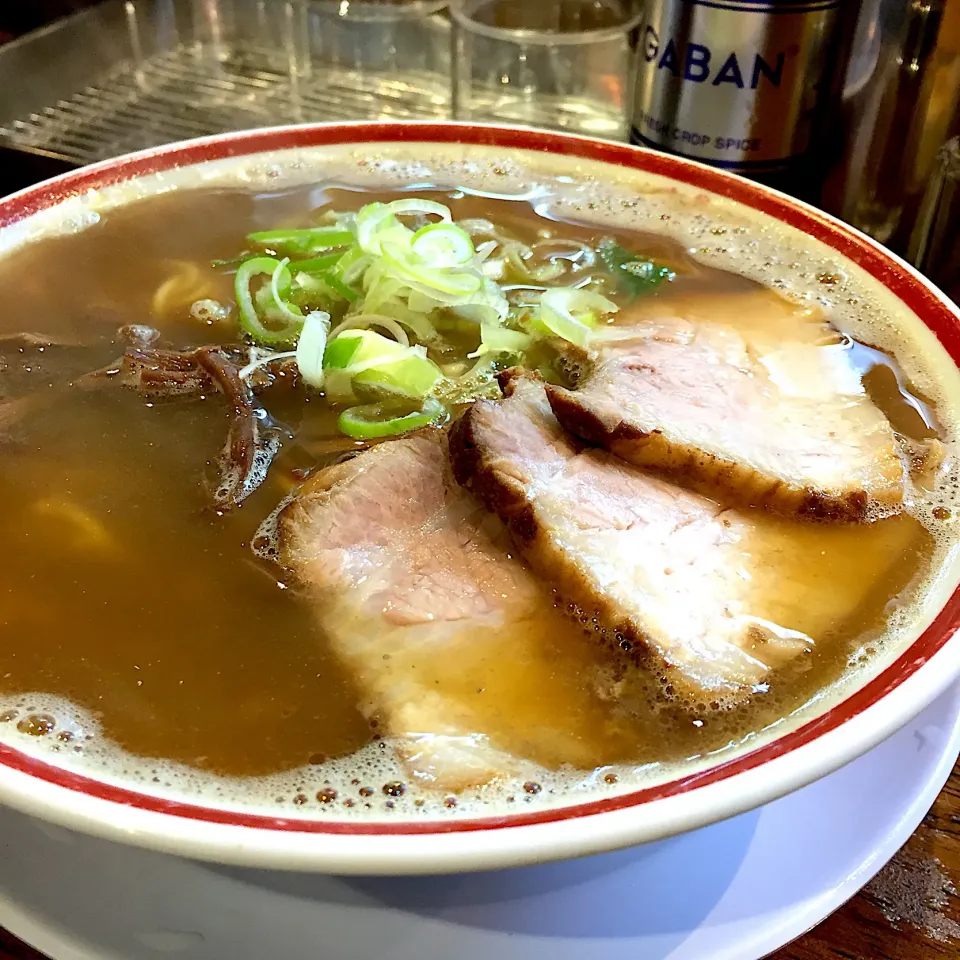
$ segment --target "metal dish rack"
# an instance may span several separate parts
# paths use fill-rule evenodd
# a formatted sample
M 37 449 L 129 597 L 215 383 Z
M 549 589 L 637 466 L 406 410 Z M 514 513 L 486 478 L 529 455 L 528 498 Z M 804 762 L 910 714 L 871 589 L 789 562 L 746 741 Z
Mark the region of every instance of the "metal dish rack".
M 180 139 L 258 126 L 331 120 L 393 118 L 446 118 L 450 116 L 450 27 L 441 2 L 375 3 L 333 0 L 113 0 L 0 48 L 0 146 L 82 164 Z

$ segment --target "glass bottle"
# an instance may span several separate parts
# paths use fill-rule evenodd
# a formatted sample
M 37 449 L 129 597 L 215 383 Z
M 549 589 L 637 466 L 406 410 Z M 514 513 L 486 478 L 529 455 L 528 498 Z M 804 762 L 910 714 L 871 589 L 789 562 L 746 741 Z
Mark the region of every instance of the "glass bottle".
M 842 159 L 829 179 L 822 198 L 823 206 L 899 253 L 906 254 L 925 190 L 936 165 L 938 152 L 957 129 L 960 98 L 960 0 L 878 0 L 862 21 L 843 108 L 848 123 Z

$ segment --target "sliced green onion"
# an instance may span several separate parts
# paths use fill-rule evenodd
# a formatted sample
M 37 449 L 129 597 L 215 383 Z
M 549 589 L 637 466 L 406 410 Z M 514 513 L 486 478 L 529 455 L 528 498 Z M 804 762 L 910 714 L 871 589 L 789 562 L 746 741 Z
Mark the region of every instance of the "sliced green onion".
M 398 300 L 403 286 L 402 281 L 386 275 L 382 262 L 377 261 L 366 272 L 363 278 L 363 285 L 365 297 L 363 308 L 367 312 L 383 312 L 382 307 L 389 302 Z
M 452 221 L 452 214 L 448 207 L 438 202 L 421 198 L 412 198 L 393 201 L 386 205 L 394 215 L 417 214 L 435 215 L 448 222 Z
M 449 207 L 432 200 L 412 197 L 387 203 L 368 203 L 356 215 L 342 216 L 326 226 L 251 233 L 249 242 L 273 247 L 289 256 L 249 258 L 238 269 L 236 291 L 243 329 L 255 340 L 268 346 L 294 342 L 305 382 L 324 390 L 330 399 L 360 403 L 356 396 L 373 391 L 407 398 L 437 396 L 447 378 L 429 356 L 440 357 L 453 346 L 446 336 L 456 330 L 474 338 L 479 325 L 479 347 L 472 355 L 484 368 L 482 390 L 491 389 L 490 367 L 524 357 L 540 337 L 557 336 L 582 346 L 589 342 L 590 331 L 601 315 L 616 312 L 616 305 L 599 294 L 591 277 L 577 277 L 577 285 L 543 290 L 543 285 L 571 269 L 568 262 L 581 256 L 556 240 L 542 252 L 560 251 L 551 259 L 541 261 L 539 253 L 485 221 L 454 223 Z M 525 317 L 510 318 L 512 308 L 499 284 L 487 273 L 501 276 L 503 271 L 529 280 L 530 300 Z M 331 332 L 329 316 L 318 311 L 307 323 L 302 314 L 319 305 L 336 311 L 341 320 Z M 638 266 L 621 263 L 618 273 L 627 275 Z
M 452 305 L 451 310 L 464 319 L 480 324 L 501 324 L 510 313 L 510 305 L 497 283 L 484 276 L 480 290 L 466 299 Z
M 289 293 L 291 282 L 290 273 L 287 267 L 290 258 L 285 258 L 278 263 L 271 277 L 270 288 L 276 310 L 294 326 L 302 323 L 302 314 L 298 308 L 286 302 L 281 295 L 279 288 L 280 279 L 284 278 L 285 287 L 284 294 Z
M 464 269 L 436 269 L 421 265 L 406 256 L 406 251 L 399 245 L 386 240 L 382 245 L 381 254 L 387 266 L 397 275 L 411 283 L 427 288 L 426 292 L 434 292 L 459 297 L 468 296 L 480 290 L 482 283 L 482 276 L 477 272 Z
M 345 330 L 329 340 L 324 359 L 326 393 L 333 400 L 346 401 L 356 397 L 355 386 L 412 396 L 420 396 L 426 394 L 441 375 L 439 369 L 426 356 L 426 349 L 422 346 L 407 346 L 367 329 Z
M 374 237 L 383 225 L 394 220 L 393 215 L 386 204 L 378 202 L 366 205 L 358 212 L 356 220 L 357 236 L 357 243 L 362 250 L 373 255 L 379 255 L 379 244 L 374 245 Z
M 591 329 L 596 322 L 598 315 L 615 313 L 619 309 L 615 304 L 596 293 L 588 290 L 566 287 L 549 289 L 542 294 L 540 301 L 539 320 L 549 331 L 578 346 L 585 347 L 589 340 Z
M 300 374 L 305 382 L 316 389 L 322 389 L 324 381 L 324 365 L 328 334 L 330 329 L 330 317 L 328 313 L 320 311 L 313 311 L 307 315 L 297 344 L 296 361 Z
M 418 354 L 425 353 L 421 348 L 412 348 L 397 342 L 368 329 L 348 329 L 343 331 L 329 341 L 325 366 L 341 369 L 354 368 L 355 372 L 377 363 L 392 361 L 408 355 L 415 350 Z
M 401 359 L 376 365 L 357 374 L 353 379 L 354 388 L 371 388 L 384 392 L 416 398 L 426 396 L 443 374 L 432 361 L 423 356 L 411 355 Z
M 341 252 L 336 252 L 305 260 L 296 261 L 293 265 L 298 272 L 303 272 L 309 274 L 318 273 L 326 273 L 336 266 L 342 261 L 346 254 Z
M 297 292 L 304 295 L 308 301 L 311 297 L 324 297 L 328 299 L 343 300 L 352 303 L 359 299 L 360 295 L 357 291 L 342 282 L 333 271 L 306 273 L 298 272 L 296 276 Z M 294 261 L 290 266 L 297 267 L 298 263 Z
M 411 330 L 421 344 L 440 346 L 444 342 L 433 323 L 423 314 L 408 309 L 404 309 L 402 304 L 397 304 L 395 318 L 401 326 Z
M 440 420 L 446 416 L 446 409 L 438 402 L 428 397 L 420 410 L 397 417 L 385 419 L 388 411 L 388 404 L 378 403 L 356 406 L 345 410 L 339 417 L 338 426 L 342 433 L 355 439 L 366 440 L 397 436 L 425 427 Z
M 333 338 L 327 343 L 323 362 L 326 369 L 346 369 L 361 345 L 361 338 L 347 333 L 343 333 Z
M 386 235 L 402 236 L 411 234 L 409 230 L 397 222 L 389 204 L 373 203 L 364 207 L 358 212 L 356 221 L 357 237 L 357 243 L 360 249 L 365 253 L 372 256 L 379 256 L 381 252 L 381 242 Z
M 434 201 L 412 198 L 383 203 L 368 204 L 359 211 L 356 218 L 357 243 L 363 252 L 376 257 L 381 254 L 383 241 L 388 240 L 405 248 L 409 248 L 413 233 L 396 219 L 397 215 L 418 214 L 437 215 L 445 222 L 449 222 L 453 219 L 449 208 Z
M 271 230 L 252 233 L 246 237 L 249 242 L 285 253 L 306 253 L 346 246 L 353 243 L 355 237 L 351 231 L 321 227 L 317 228 Z
M 338 263 L 336 268 L 341 280 L 348 284 L 352 284 L 361 278 L 370 265 L 370 258 L 361 248 L 359 244 L 346 251 Z
M 340 322 L 332 333 L 334 337 L 347 330 L 356 329 L 368 329 L 372 327 L 379 327 L 388 331 L 396 341 L 404 346 L 409 346 L 409 338 L 401 323 L 389 316 L 376 314 L 358 314 L 349 317 Z M 432 328 L 428 323 L 428 327 Z
M 344 318 L 336 327 L 333 336 L 345 330 L 359 328 L 381 328 L 389 332 L 396 341 L 409 346 L 409 337 L 406 331 L 410 330 L 420 344 L 439 349 L 450 348 L 433 324 L 423 312 L 416 312 L 398 299 L 393 299 L 382 305 L 384 312 L 371 312 L 369 298 L 363 304 L 364 312 L 351 314 Z
M 331 272 L 320 274 L 316 274 L 322 283 L 328 287 L 335 294 L 351 303 L 359 299 L 359 293 Z
M 519 355 L 525 352 L 534 341 L 535 337 L 528 333 L 490 324 L 482 324 L 481 329 L 481 347 L 476 351 L 468 355 L 470 359 L 497 354 L 506 354 Z
M 432 223 L 416 231 L 411 240 L 410 250 L 418 257 L 432 266 L 448 266 L 469 263 L 476 253 L 471 238 L 464 230 L 450 222 Z
M 283 310 L 283 298 L 289 294 L 292 278 L 284 263 L 271 257 L 255 257 L 245 261 L 239 266 L 235 278 L 235 294 L 238 306 L 240 324 L 244 332 L 260 343 L 269 344 L 289 343 L 294 341 L 302 325 L 302 317 L 293 312 L 288 305 Z M 287 321 L 279 328 L 270 328 L 264 325 L 258 313 L 251 290 L 251 280 L 260 275 L 269 277 L 269 284 L 258 293 L 258 297 Z M 264 295 L 263 290 L 269 291 L 269 295 Z

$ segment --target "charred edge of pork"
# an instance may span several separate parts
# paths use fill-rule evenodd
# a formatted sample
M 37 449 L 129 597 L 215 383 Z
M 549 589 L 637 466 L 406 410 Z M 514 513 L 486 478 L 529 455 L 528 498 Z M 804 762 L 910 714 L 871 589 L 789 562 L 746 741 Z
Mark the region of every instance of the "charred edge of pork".
M 665 447 L 663 459 L 653 455 L 638 462 L 631 454 L 633 448 L 659 444 L 662 434 L 660 430 L 644 431 L 622 422 L 611 428 L 603 420 L 577 400 L 576 393 L 547 384 L 545 388 L 552 410 L 565 428 L 588 442 L 604 447 L 627 461 L 671 479 L 690 489 L 713 498 L 722 497 L 732 506 L 760 507 L 780 515 L 814 521 L 845 522 L 861 522 L 872 516 L 870 499 L 866 491 L 854 491 L 840 495 L 808 487 L 793 488 L 781 480 L 771 481 L 759 495 L 743 495 L 742 488 L 756 492 L 752 482 L 757 476 L 752 468 L 703 451 L 691 450 L 684 456 Z M 710 479 L 700 478 L 708 473 Z
M 454 477 L 457 482 L 471 491 L 486 508 L 503 519 L 521 546 L 529 547 L 537 537 L 538 527 L 533 508 L 519 484 L 508 481 L 487 459 L 479 449 L 475 429 L 475 420 L 492 401 L 478 401 L 451 429 L 449 437 L 449 454 Z

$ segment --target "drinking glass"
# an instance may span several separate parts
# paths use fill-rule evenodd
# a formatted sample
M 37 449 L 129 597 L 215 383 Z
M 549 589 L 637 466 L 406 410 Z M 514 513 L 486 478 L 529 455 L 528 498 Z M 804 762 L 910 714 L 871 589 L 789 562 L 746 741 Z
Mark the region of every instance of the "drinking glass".
M 956 302 L 960 303 L 960 137 L 954 137 L 938 153 L 936 170 L 928 185 L 911 242 L 909 259 Z
M 149 7 L 154 24 L 164 23 L 167 29 L 178 30 L 197 60 L 212 70 L 219 64 L 226 85 L 236 73 L 253 80 L 259 70 L 269 82 L 273 78 L 296 78 L 310 74 L 305 0 L 190 0 L 190 20 L 185 17 L 186 4 L 178 0 L 155 0 Z M 135 13 L 138 6 L 129 2 L 126 7 Z
M 308 97 L 316 106 L 316 117 L 352 119 L 427 118 L 448 119 L 450 115 L 450 22 L 446 14 L 447 0 L 308 0 L 310 56 L 313 78 Z
M 457 0 L 450 6 L 454 24 L 453 106 L 455 119 L 525 124 L 615 139 L 627 139 L 634 80 L 640 12 L 634 0 Z

